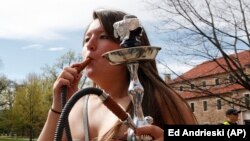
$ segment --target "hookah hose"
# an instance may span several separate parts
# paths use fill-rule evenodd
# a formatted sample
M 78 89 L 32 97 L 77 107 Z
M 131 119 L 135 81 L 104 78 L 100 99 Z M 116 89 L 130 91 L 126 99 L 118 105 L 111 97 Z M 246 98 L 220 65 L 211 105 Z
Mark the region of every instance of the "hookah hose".
M 64 109 L 66 102 L 67 88 L 67 86 L 62 86 L 61 91 L 61 101 L 62 109 Z M 71 140 L 72 140 L 71 133 L 69 125 L 69 122 L 67 121 L 62 123 L 66 124 L 65 125 L 65 129 L 66 135 L 68 141 Z
M 99 97 L 103 102 L 104 105 L 112 112 L 122 121 L 126 123 L 127 125 L 133 129 L 135 129 L 135 126 L 129 114 L 124 111 L 109 95 L 105 93 L 101 90 L 97 88 L 92 87 L 83 89 L 77 92 L 70 98 L 68 102 L 66 102 L 67 88 L 67 86 L 62 86 L 61 91 L 62 100 L 61 98 L 62 110 L 62 112 L 58 121 L 55 136 L 54 141 L 61 141 L 63 132 L 64 127 L 65 128 L 66 136 L 68 141 L 72 141 L 71 133 L 69 125 L 68 118 L 69 113 L 74 105 L 80 98 L 89 94 L 93 94 L 99 96 Z M 78 66 L 76 68 L 79 74 L 90 62 L 92 58 L 85 58 L 87 59 Z
M 66 103 L 67 93 L 67 87 L 65 84 L 63 87 L 62 85 L 61 92 L 61 103 L 62 107 L 61 108 L 63 109 Z M 87 57 L 86 60 L 85 60 L 73 68 L 76 68 L 78 73 L 79 73 L 91 62 L 91 58 Z M 69 123 L 67 122 L 65 122 L 65 129 L 67 140 L 71 140 L 72 139 L 71 135 L 70 126 L 69 128 Z
M 108 107 L 121 121 L 125 121 L 129 120 L 130 116 L 112 99 L 109 95 L 105 93 L 101 90 L 97 88 L 91 87 L 90 88 L 86 88 L 79 91 L 74 94 L 69 100 L 64 107 L 58 122 L 54 141 L 61 141 L 63 132 L 63 129 L 68 127 L 69 123 L 68 122 L 68 116 L 70 111 L 74 105 L 80 98 L 89 94 L 93 94 L 99 96 L 101 100 L 102 100 L 104 105 Z M 70 132 L 66 132 L 67 138 L 68 141 L 72 141 L 70 130 L 65 130 Z

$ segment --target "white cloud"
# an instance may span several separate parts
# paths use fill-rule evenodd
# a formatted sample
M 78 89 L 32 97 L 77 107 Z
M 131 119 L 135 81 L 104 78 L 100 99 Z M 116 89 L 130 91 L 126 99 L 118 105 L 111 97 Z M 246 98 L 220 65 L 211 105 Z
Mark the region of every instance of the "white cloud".
M 48 49 L 50 51 L 60 51 L 66 49 L 62 47 L 53 47 Z
M 136 15 L 143 18 L 145 20 L 149 18 L 149 13 L 145 14 L 145 9 L 143 13 L 143 7 L 140 0 L 129 1 L 125 0 L 86 0 L 10 0 L 6 1 L 1 1 L 0 6 L 0 17 L 1 21 L 0 26 L 0 38 L 19 39 L 25 39 L 32 40 L 30 39 L 51 40 L 60 38 L 64 37 L 57 32 L 62 30 L 69 31 L 83 29 L 88 24 L 91 19 L 91 13 L 93 9 L 100 8 L 114 8 L 122 10 Z
M 22 47 L 23 50 L 29 50 L 27 49 L 31 50 L 30 49 L 40 50 L 45 48 L 43 45 L 39 44 L 33 44 L 26 46 Z M 46 50 L 51 51 L 60 51 L 66 49 L 63 47 L 50 47 Z
M 163 77 L 164 74 L 171 74 L 171 78 L 173 79 L 174 78 L 178 76 L 176 75 L 182 75 L 183 73 L 188 71 L 193 68 L 192 66 L 188 65 L 186 65 L 177 61 L 174 61 L 174 60 L 166 62 L 161 60 L 157 60 L 157 67 L 159 72 L 162 77 Z
M 22 49 L 26 49 L 24 50 L 29 49 L 42 49 L 44 47 L 42 45 L 38 44 L 33 44 L 31 45 L 30 45 L 22 47 Z

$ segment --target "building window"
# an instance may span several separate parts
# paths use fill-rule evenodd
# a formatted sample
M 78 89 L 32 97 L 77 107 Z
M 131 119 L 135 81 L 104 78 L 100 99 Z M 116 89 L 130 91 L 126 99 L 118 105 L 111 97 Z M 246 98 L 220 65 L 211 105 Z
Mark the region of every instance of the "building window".
M 190 103 L 190 106 L 193 113 L 195 109 L 194 108 L 194 103 Z
M 202 87 L 206 87 L 206 81 L 202 81 Z
M 230 83 L 234 83 L 235 82 L 234 78 L 230 73 L 229 77 L 229 81 Z
M 215 85 L 219 85 L 219 79 L 217 77 L 215 80 Z
M 182 91 L 183 91 L 183 86 L 180 86 L 179 90 Z
M 220 99 L 217 99 L 217 109 L 220 110 L 222 106 L 221 101 Z
M 193 84 L 190 85 L 191 89 L 194 89 L 195 85 Z
M 250 95 L 249 94 L 245 94 L 245 105 L 246 107 L 250 107 Z
M 203 101 L 203 111 L 207 111 L 207 101 Z

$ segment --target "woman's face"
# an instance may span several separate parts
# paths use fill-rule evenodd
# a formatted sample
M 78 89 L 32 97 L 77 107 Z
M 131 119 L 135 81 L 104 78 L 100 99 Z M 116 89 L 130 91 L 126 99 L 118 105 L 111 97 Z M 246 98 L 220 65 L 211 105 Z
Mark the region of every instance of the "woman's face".
M 105 77 L 109 74 L 115 75 L 117 73 L 121 73 L 122 69 L 124 69 L 124 67 L 118 66 L 114 66 L 110 65 L 108 61 L 103 57 L 102 58 L 102 54 L 112 50 L 119 49 L 120 45 L 112 41 L 108 35 L 105 32 L 103 28 L 98 19 L 95 19 L 90 25 L 87 31 L 84 39 L 83 54 L 85 57 L 89 57 L 93 59 L 90 64 L 86 67 L 86 73 L 88 77 L 95 81 L 95 79 L 100 78 L 104 75 Z

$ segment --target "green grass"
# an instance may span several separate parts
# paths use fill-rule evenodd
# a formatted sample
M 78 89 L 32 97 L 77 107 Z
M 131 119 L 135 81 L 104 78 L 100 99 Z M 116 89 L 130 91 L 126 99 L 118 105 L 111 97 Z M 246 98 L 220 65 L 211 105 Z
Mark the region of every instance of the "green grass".
M 10 138 L 12 137 L 6 137 L 0 136 L 0 141 L 29 141 L 29 139 L 27 138 L 20 138 L 16 139 L 15 137 Z M 35 139 L 32 140 L 35 141 Z

